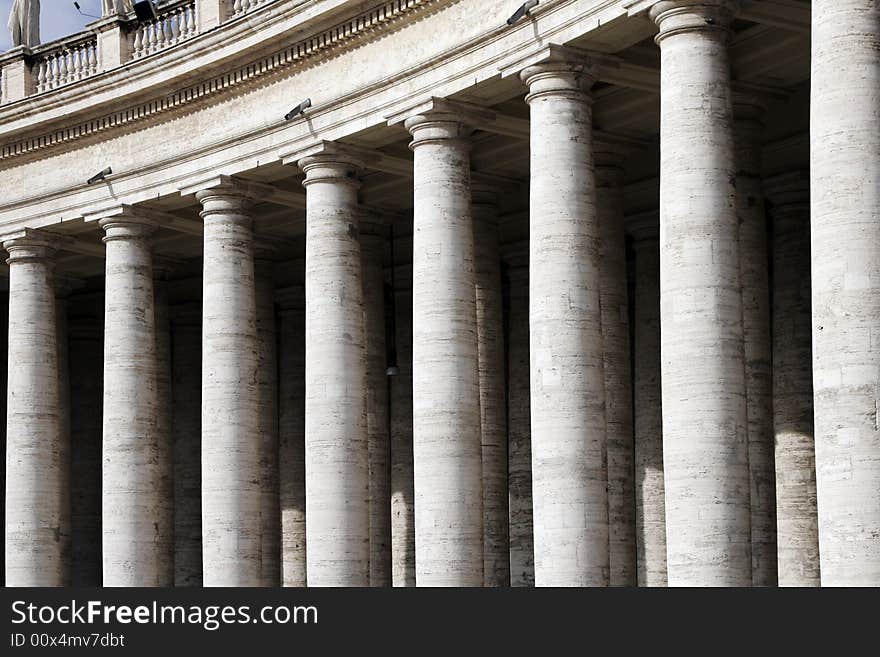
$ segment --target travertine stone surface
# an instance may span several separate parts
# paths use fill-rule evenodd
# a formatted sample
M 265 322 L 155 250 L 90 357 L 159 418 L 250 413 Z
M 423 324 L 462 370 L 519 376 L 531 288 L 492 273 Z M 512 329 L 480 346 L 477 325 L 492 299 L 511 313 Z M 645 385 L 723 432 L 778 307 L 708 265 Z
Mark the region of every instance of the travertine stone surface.
M 475 279 L 470 177 L 470 127 L 462 123 L 458 115 L 436 111 L 407 119 L 406 126 L 413 135 L 414 169 L 413 318 L 413 440 L 415 507 L 416 577 L 418 586 L 481 586 L 483 582 L 483 528 L 479 388 L 475 298 Z
M 508 447 L 505 384 L 505 357 L 497 201 L 494 190 L 474 184 L 472 191 L 473 204 L 472 209 L 474 233 L 474 258 L 479 374 L 482 458 L 484 585 L 490 587 L 509 586 L 511 581 L 509 543 L 508 478 Z
M 0 417 L 6 418 L 6 412 L 8 361 L 8 313 L 9 303 L 7 290 L 3 290 L 0 294 L 0 342 L 0 380 Z M 5 509 L 6 472 L 5 465 L 6 443 L 6 421 L 0 421 L 0 444 L 4 457 L 4 466 L 0 478 L 0 486 L 4 492 L 4 502 L 0 508 L 0 513 L 5 531 L 6 522 Z M 5 544 L 0 559 L 0 582 L 5 587 Z
M 63 485 L 67 479 L 63 459 L 68 450 L 61 443 L 61 420 L 59 411 L 58 362 L 54 273 L 55 248 L 50 240 L 37 233 L 29 233 L 3 243 L 9 257 L 9 331 L 6 433 L 6 515 L 5 548 L 6 586 L 63 586 L 69 583 L 69 567 L 64 550 L 67 539 L 62 532 L 68 524 L 69 496 Z
M 255 271 L 256 317 L 259 361 L 258 378 L 259 412 L 259 430 L 261 438 L 261 454 L 260 459 L 262 476 L 261 493 L 261 557 L 262 587 L 277 587 L 281 585 L 280 545 L 281 531 L 279 480 L 278 405 L 278 375 L 276 358 L 277 344 L 274 296 L 273 263 L 268 252 L 256 253 Z
M 298 163 L 306 175 L 307 206 L 306 211 L 306 369 L 305 436 L 307 581 L 309 586 L 369 586 L 369 460 L 366 413 L 366 363 L 358 203 L 358 163 L 339 154 L 327 153 L 303 159 Z
M 663 456 L 663 425 L 661 392 L 660 317 L 660 255 L 656 217 L 641 217 L 638 224 L 631 228 L 635 260 L 634 321 L 634 453 L 638 586 L 665 587 L 667 583 L 666 525 Z
M 737 220 L 734 188 L 735 174 L 728 29 L 736 3 L 723 0 L 706 0 L 700 4 L 677 0 L 656 3 L 650 13 L 661 29 L 657 38 L 661 51 L 661 211 L 660 222 L 663 447 L 668 567 L 668 583 L 674 586 L 746 586 L 751 585 L 750 500 L 746 396 Z
M 69 576 L 68 584 L 72 578 L 72 545 L 71 454 L 71 380 L 70 376 L 68 335 L 69 331 L 67 298 L 76 282 L 56 276 L 55 280 L 56 322 L 56 337 L 58 372 L 58 409 L 60 432 L 60 443 L 64 451 L 61 455 L 62 469 L 62 478 L 61 487 L 67 499 L 62 516 L 61 534 L 63 542 L 62 547 L 62 558 Z
M 814 0 L 812 6 L 811 167 L 812 211 L 812 244 L 822 246 L 812 250 L 813 369 L 815 414 L 816 464 L 822 585 L 835 586 L 880 586 L 880 327 L 880 132 L 877 128 L 880 117 L 880 0 Z
M 165 279 L 169 269 L 161 262 L 154 262 L 154 301 L 156 348 L 156 370 L 157 402 L 156 421 L 158 464 L 160 471 L 160 486 L 158 492 L 160 503 L 160 514 L 156 521 L 161 554 L 170 555 L 163 576 L 170 586 L 174 581 L 174 482 L 173 437 L 172 433 L 173 415 L 172 366 L 170 313 L 168 298 L 168 283 Z
M 530 324 L 532 459 L 534 520 L 535 580 L 537 586 L 603 586 L 609 583 L 609 552 L 604 373 L 600 305 L 599 221 L 595 203 L 595 185 L 592 142 L 592 112 L 589 92 L 594 80 L 588 63 L 563 53 L 553 53 L 551 61 L 526 68 L 520 75 L 529 89 L 528 101 L 531 115 L 530 248 Z
M 201 453 L 201 304 L 190 303 L 172 306 L 172 379 L 173 397 L 172 412 L 174 468 L 174 495 L 175 587 L 202 586 Z
M 610 586 L 635 586 L 637 581 L 635 509 L 632 377 L 626 255 L 626 240 L 624 224 L 623 171 L 626 148 L 621 144 L 597 139 L 595 143 L 596 181 L 596 209 L 598 217 L 600 240 L 600 297 L 606 403 Z
M 69 360 L 71 381 L 75 382 L 71 389 L 71 586 L 100 586 L 102 577 L 101 550 L 101 465 L 103 366 L 102 321 L 96 317 L 82 318 L 69 321 Z M 86 305 L 82 299 L 76 299 L 77 305 Z
M 366 382 L 367 423 L 369 454 L 370 555 L 370 585 L 376 587 L 391 586 L 391 487 L 389 430 L 387 358 L 385 332 L 385 291 L 384 258 L 386 229 L 379 216 L 364 212 L 361 217 L 360 228 L 363 286 L 363 299 L 367 377 Z
M 259 586 L 261 582 L 261 446 L 258 379 L 259 355 L 256 321 L 253 230 L 249 199 L 234 182 L 202 191 L 196 195 L 203 207 L 204 239 L 202 372 L 202 506 L 203 584 L 207 586 Z
M 395 266 L 395 340 L 398 372 L 391 380 L 391 471 L 392 545 L 392 584 L 396 587 L 412 587 L 416 585 L 413 456 L 413 404 L 412 339 L 413 333 L 412 266 L 408 264 Z M 395 250 L 411 244 L 395 237 Z
M 748 448 L 750 483 L 752 582 L 754 586 L 777 586 L 777 562 L 772 384 L 771 376 L 770 299 L 768 273 L 767 231 L 764 197 L 761 179 L 763 125 L 761 121 L 765 108 L 760 99 L 749 93 L 737 92 L 733 94 L 736 179 L 736 209 L 739 226 L 739 253 L 742 290 L 742 312 L 748 428 Z
M 529 347 L 529 295 L 528 244 L 524 243 L 505 253 L 509 294 L 507 315 L 508 331 L 507 367 L 508 371 L 507 407 L 508 413 L 508 462 L 510 554 L 511 586 L 530 587 L 535 584 L 534 565 L 530 405 Z
M 281 569 L 282 585 L 286 587 L 304 587 L 306 583 L 305 478 L 305 299 L 302 284 L 276 291 L 279 316 L 279 482 L 281 513 Z
M 772 203 L 774 284 L 772 316 L 773 350 L 773 379 L 776 491 L 775 497 L 778 556 L 778 585 L 783 586 L 820 586 L 819 542 L 816 491 L 812 363 L 809 175 L 800 172 L 777 177 L 766 182 L 765 188 Z
M 168 512 L 163 497 L 163 455 L 159 442 L 159 403 L 155 305 L 150 237 L 156 228 L 152 222 L 128 213 L 101 221 L 106 246 L 103 432 L 102 451 L 102 550 L 104 586 L 169 586 L 173 580 L 173 556 L 167 533 L 161 532 L 162 514 Z

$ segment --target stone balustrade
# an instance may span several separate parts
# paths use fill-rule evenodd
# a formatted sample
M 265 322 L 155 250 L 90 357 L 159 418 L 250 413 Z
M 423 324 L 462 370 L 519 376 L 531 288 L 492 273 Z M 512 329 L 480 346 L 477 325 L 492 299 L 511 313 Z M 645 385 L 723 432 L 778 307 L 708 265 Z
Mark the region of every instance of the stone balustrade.
M 59 87 L 91 76 L 99 71 L 97 35 L 87 31 L 72 41 L 61 42 L 38 54 L 32 68 L 32 74 L 35 92 L 39 93 L 51 90 Z
M 156 20 L 138 24 L 131 34 L 131 59 L 137 59 L 174 46 L 186 39 L 190 38 L 198 33 L 198 28 L 196 18 L 196 0 L 182 0 L 162 7 Z

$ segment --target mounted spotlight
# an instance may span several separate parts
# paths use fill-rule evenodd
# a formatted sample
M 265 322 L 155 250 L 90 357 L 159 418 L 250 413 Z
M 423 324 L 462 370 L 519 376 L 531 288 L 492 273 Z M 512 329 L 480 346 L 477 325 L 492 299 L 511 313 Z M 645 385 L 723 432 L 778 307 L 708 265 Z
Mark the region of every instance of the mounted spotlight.
M 287 122 L 294 118 L 300 115 L 304 114 L 305 110 L 311 107 L 311 99 L 306 99 L 296 107 L 288 113 L 284 117 Z
M 81 8 L 79 3 L 74 1 L 73 4 L 77 11 L 83 16 L 91 18 L 100 19 L 101 17 L 90 14 L 83 12 Z
M 106 176 L 112 174 L 112 169 L 108 166 L 107 168 L 96 174 L 87 181 L 88 185 L 104 180 Z
M 136 16 L 139 21 L 150 21 L 155 20 L 159 17 L 152 1 L 148 0 L 140 0 L 133 3 L 133 8 Z
M 529 12 L 539 4 L 539 0 L 527 0 L 524 4 L 519 7 L 516 11 L 507 21 L 507 25 L 509 26 L 514 24 L 529 14 Z

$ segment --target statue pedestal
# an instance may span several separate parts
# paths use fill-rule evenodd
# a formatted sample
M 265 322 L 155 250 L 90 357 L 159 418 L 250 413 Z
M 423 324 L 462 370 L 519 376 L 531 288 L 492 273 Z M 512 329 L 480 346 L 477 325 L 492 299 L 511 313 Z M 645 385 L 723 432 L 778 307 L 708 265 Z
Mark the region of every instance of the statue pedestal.
M 98 66 L 100 71 L 106 71 L 124 64 L 129 60 L 131 45 L 129 37 L 129 24 L 125 15 L 116 14 L 88 24 L 86 28 L 96 33 L 98 42 Z
M 2 71 L 2 89 L 0 89 L 0 103 L 6 104 L 23 99 L 32 94 L 34 88 L 31 64 L 31 49 L 26 46 L 16 46 L 0 56 L 0 71 Z

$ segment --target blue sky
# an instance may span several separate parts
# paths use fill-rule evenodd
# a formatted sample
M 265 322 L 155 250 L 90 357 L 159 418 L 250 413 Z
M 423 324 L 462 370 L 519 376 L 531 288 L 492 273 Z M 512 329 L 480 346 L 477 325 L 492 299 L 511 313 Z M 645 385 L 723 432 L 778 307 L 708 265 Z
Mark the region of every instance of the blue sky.
M 76 11 L 72 0 L 41 0 L 41 39 L 44 43 L 82 30 L 85 24 L 96 19 L 83 17 Z M 10 37 L 7 27 L 7 21 L 13 0 L 0 0 L 0 50 L 8 50 L 11 46 Z M 84 12 L 98 16 L 101 12 L 101 0 L 77 0 Z

